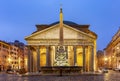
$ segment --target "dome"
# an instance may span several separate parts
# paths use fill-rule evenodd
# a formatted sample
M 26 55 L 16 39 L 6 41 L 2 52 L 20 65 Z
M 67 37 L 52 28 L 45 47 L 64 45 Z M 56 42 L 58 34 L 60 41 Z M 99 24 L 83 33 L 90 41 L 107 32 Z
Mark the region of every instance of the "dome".
M 77 23 L 70 21 L 63 21 L 64 24 L 71 25 L 79 25 Z M 55 22 L 49 25 L 54 25 L 59 23 L 59 21 L 58 21 L 56 22 Z

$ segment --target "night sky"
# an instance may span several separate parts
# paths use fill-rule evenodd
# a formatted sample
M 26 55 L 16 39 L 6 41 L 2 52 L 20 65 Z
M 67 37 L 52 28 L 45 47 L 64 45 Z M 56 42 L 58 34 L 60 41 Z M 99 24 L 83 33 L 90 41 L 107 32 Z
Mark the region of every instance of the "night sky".
M 71 21 L 75 22 L 75 23 L 83 25 L 85 24 L 90 25 L 90 29 L 98 35 L 97 44 L 97 50 L 101 50 L 105 48 L 108 43 L 109 43 L 113 36 L 118 30 L 120 26 L 120 0 L 0 0 L 0 40 L 3 40 L 8 42 L 16 40 L 18 40 L 26 44 L 26 41 L 24 40 L 25 36 L 27 36 L 31 34 L 32 32 L 36 31 L 36 29 L 35 25 L 38 24 L 50 24 L 54 22 L 59 21 L 60 4 L 62 4 L 63 12 L 64 16 L 64 20 Z

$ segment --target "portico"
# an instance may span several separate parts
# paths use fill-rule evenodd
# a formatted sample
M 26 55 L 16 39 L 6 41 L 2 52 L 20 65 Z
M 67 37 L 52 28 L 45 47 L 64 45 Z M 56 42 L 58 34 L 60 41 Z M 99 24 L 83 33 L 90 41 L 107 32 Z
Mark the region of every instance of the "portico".
M 63 21 L 62 10 L 60 12 L 60 22 L 56 22 L 52 24 L 48 25 L 36 25 L 37 29 L 37 31 L 36 31 L 29 36 L 28 36 L 24 39 L 27 41 L 28 49 L 29 49 L 28 56 L 28 72 L 38 72 L 42 66 L 82 66 L 84 72 L 87 71 L 92 71 L 92 72 L 96 70 L 97 68 L 96 63 L 96 43 L 97 35 L 93 32 L 89 30 L 89 25 L 79 25 L 75 23 L 68 21 Z M 62 30 L 59 28 L 62 27 Z

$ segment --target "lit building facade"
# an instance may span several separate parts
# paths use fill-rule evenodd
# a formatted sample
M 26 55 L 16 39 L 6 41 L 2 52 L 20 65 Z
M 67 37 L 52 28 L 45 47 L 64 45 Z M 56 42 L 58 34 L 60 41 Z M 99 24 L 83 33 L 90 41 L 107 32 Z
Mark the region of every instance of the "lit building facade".
M 112 37 L 112 39 L 105 49 L 105 55 L 108 59 L 107 60 L 107 67 L 112 68 L 120 68 L 120 27 L 116 34 Z
M 97 60 L 98 68 L 100 68 L 100 69 L 104 67 L 105 65 L 105 56 L 103 51 L 102 50 L 98 50 L 97 53 Z
M 10 65 L 10 61 L 9 57 L 10 53 L 10 48 L 11 46 L 7 43 L 3 41 L 0 40 L 0 71 L 6 71 L 9 65 Z
M 14 45 L 11 45 L 9 58 L 10 62 L 11 69 L 15 69 L 14 70 L 18 69 L 19 64 L 18 63 L 18 52 L 19 48 Z
M 40 67 L 45 66 L 81 66 L 83 67 L 83 71 L 93 71 L 97 70 L 96 53 L 96 45 L 97 35 L 93 32 L 89 30 L 89 25 L 79 25 L 73 22 L 67 21 L 63 21 L 63 17 L 62 8 L 60 11 L 60 21 L 53 23 L 49 25 L 36 25 L 37 29 L 38 30 L 34 32 L 29 36 L 25 37 L 26 42 L 27 40 L 28 52 L 28 72 L 38 72 L 40 68 Z
M 27 70 L 26 61 L 27 61 L 26 57 L 27 59 L 28 50 L 26 46 L 27 45 L 25 45 L 22 43 L 18 41 L 12 42 L 6 43 L 8 42 L 2 41 L 0 39 L 0 71 L 6 71 L 7 69 L 11 69 L 16 70 L 24 68 Z
M 27 48 L 23 43 L 18 41 L 18 40 L 13 41 L 15 42 L 9 42 L 11 46 L 11 51 L 10 49 L 11 52 L 10 53 L 11 57 L 10 57 L 12 60 L 11 65 L 13 70 L 14 68 L 15 70 L 25 68 L 25 69 L 28 68 L 23 65 L 25 65 L 24 62 L 25 64 L 25 59 L 23 58 L 26 58 L 26 52 L 28 55 L 27 50 Z

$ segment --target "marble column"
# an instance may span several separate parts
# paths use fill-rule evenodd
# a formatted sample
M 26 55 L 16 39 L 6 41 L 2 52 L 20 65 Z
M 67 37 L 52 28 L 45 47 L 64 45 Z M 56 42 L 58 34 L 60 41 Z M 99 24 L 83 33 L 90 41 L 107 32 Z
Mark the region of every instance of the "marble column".
M 57 58 L 57 54 L 58 48 L 59 47 L 55 46 L 55 60 Z
M 27 62 L 28 66 L 27 64 L 28 72 L 31 72 L 31 53 L 30 46 L 28 46 L 28 61 Z
M 83 46 L 83 72 L 87 71 L 86 70 L 86 59 L 85 50 L 85 46 Z
M 33 62 L 33 50 L 31 50 L 31 72 L 35 71 L 34 70 L 34 68 L 33 65 L 34 67 Z
M 94 47 L 92 45 L 91 52 L 91 70 L 93 73 L 94 69 Z
M 46 46 L 46 66 L 49 66 L 49 46 Z
M 48 66 L 51 66 L 51 47 L 49 45 L 48 50 Z
M 37 72 L 39 72 L 40 68 L 40 46 L 38 46 L 37 49 Z
M 68 59 L 68 46 L 65 46 L 66 55 L 66 59 Z
M 76 46 L 73 46 L 74 54 L 74 67 L 76 65 L 77 61 L 77 57 L 76 50 Z

